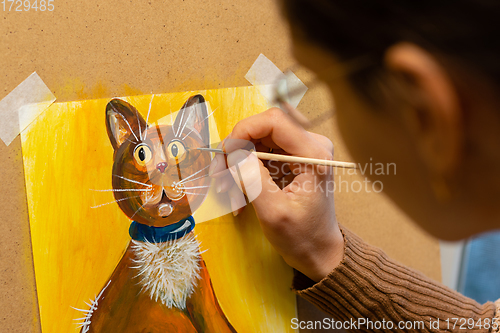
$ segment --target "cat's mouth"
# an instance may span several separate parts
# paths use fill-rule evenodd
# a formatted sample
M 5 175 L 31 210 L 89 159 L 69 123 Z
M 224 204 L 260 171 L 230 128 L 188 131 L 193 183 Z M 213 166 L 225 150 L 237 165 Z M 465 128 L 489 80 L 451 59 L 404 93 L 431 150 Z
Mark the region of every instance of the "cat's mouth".
M 156 213 L 159 217 L 165 218 L 169 216 L 173 213 L 174 207 L 174 202 L 175 202 L 183 198 L 185 194 L 181 187 L 177 185 L 171 186 L 162 186 L 152 186 L 150 190 L 143 192 L 142 197 L 143 202 L 145 202 L 147 207 L 146 208 Z
M 162 191 L 162 196 L 160 201 L 158 205 L 158 215 L 164 218 L 168 217 L 173 211 L 173 209 L 172 200 L 167 196 L 167 192 L 164 188 Z

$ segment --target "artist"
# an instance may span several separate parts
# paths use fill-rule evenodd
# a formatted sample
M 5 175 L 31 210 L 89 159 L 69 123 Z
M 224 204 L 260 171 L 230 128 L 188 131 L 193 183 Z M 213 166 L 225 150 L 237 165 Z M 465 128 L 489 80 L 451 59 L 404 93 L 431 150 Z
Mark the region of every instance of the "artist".
M 359 163 L 397 163 L 397 175 L 370 175 L 372 181 L 382 181 L 386 194 L 422 228 L 439 239 L 457 240 L 500 227 L 500 96 L 499 92 L 500 74 L 500 2 L 481 0 L 434 1 L 392 0 L 286 0 L 282 4 L 284 14 L 290 23 L 294 55 L 299 62 L 313 71 L 319 79 L 327 84 L 335 100 L 336 117 L 340 131 L 355 161 Z M 287 263 L 298 271 L 293 282 L 296 292 L 338 320 L 348 321 L 352 318 L 367 318 L 373 321 L 424 321 L 426 325 L 423 331 L 499 332 L 500 302 L 479 304 L 388 258 L 381 250 L 368 245 L 336 221 L 333 198 L 320 190 L 308 191 L 308 181 L 332 179 L 332 172 L 322 173 L 312 166 L 292 176 L 294 185 L 281 189 L 272 179 L 266 164 L 260 161 L 260 170 L 245 169 L 242 175 L 246 184 L 261 181 L 262 193 L 252 202 L 265 235 Z M 282 110 L 273 109 L 243 120 L 235 126 L 229 138 L 251 140 L 261 149 L 318 159 L 333 158 L 333 144 L 324 137 L 308 132 Z M 228 157 L 229 164 L 257 157 L 235 150 Z M 210 174 L 215 175 L 220 163 L 215 162 Z M 434 325 L 439 318 L 439 329 Z

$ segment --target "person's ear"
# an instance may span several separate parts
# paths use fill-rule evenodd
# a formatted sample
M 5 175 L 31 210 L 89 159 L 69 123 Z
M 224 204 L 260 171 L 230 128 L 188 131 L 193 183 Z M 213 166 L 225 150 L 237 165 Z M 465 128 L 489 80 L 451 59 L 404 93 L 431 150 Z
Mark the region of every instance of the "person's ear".
M 446 71 L 433 55 L 415 44 L 404 42 L 395 45 L 388 49 L 385 55 L 385 65 L 389 71 L 404 79 L 405 85 L 403 89 L 409 100 L 409 106 L 402 115 L 402 124 L 413 137 L 416 146 L 423 160 L 433 175 L 440 177 L 454 171 L 460 159 L 464 141 L 463 124 L 463 113 L 456 88 Z

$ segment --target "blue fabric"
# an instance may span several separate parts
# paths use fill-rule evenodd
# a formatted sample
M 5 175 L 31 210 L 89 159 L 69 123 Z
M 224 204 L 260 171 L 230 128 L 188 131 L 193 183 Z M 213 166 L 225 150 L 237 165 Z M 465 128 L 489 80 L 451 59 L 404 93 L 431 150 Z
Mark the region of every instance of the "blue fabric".
M 500 232 L 491 232 L 473 239 L 466 244 L 464 255 L 463 270 L 460 278 L 459 289 L 460 292 L 482 304 L 488 301 L 494 301 L 500 298 L 500 255 Z
M 194 229 L 195 223 L 194 219 L 191 215 L 185 219 L 181 220 L 174 224 L 163 227 L 158 227 L 150 226 L 133 221 L 129 229 L 129 233 L 131 237 L 135 240 L 144 242 L 157 243 L 165 242 L 177 239 L 183 237 Z M 186 224 L 186 222 L 191 223 L 187 227 L 177 232 L 173 232 Z

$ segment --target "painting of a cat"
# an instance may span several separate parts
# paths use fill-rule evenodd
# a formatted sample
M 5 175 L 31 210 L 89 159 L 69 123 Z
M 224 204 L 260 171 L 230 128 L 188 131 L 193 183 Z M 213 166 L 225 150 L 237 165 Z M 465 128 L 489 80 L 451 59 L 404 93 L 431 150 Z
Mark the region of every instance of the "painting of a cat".
M 202 95 L 196 95 L 189 98 L 178 113 L 172 125 L 150 125 L 132 105 L 120 99 L 112 99 L 106 106 L 106 125 L 109 138 L 114 149 L 114 162 L 111 174 L 113 192 L 118 205 L 131 221 L 129 232 L 131 240 L 123 256 L 108 281 L 92 303 L 82 322 L 81 332 L 212 332 L 222 333 L 235 331 L 220 307 L 193 231 L 195 224 L 192 215 L 205 199 L 209 186 L 208 168 L 211 161 L 210 153 L 196 148 L 210 146 L 209 123 L 206 104 Z

